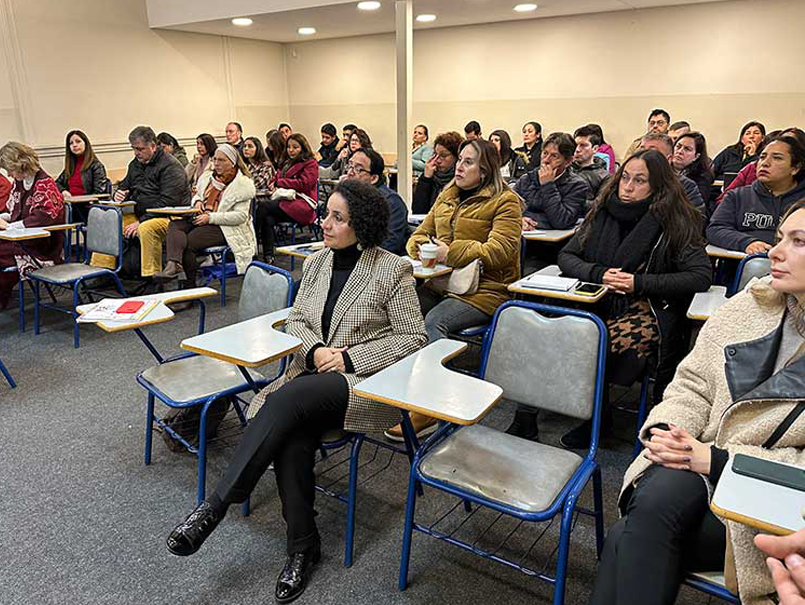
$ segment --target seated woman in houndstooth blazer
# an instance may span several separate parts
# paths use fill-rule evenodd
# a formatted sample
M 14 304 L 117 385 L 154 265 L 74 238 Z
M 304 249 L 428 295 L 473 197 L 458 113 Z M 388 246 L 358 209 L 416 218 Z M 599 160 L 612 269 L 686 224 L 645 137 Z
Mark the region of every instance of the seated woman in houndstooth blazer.
M 389 207 L 376 188 L 353 179 L 339 183 L 329 199 L 323 225 L 325 248 L 306 259 L 299 293 L 287 320 L 286 331 L 302 340 L 302 350 L 295 355 L 284 375 L 254 397 L 249 410 L 250 422 L 228 468 L 212 495 L 171 532 L 166 544 L 173 554 L 184 556 L 195 553 L 224 516 L 229 504 L 244 502 L 272 461 L 284 517 L 287 524 L 287 561 L 276 583 L 276 601 L 285 604 L 303 594 L 308 574 L 320 557 L 320 540 L 314 519 L 314 459 L 324 431 L 341 428 L 357 432 L 383 431 L 399 422 L 398 410 L 357 396 L 351 391 L 357 383 L 423 347 L 427 339 L 409 262 L 378 247 L 388 235 Z

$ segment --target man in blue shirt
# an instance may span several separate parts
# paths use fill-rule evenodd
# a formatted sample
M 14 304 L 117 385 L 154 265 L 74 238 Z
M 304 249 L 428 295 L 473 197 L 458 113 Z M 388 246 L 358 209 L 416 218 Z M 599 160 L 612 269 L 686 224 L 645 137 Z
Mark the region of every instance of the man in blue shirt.
M 408 237 L 407 208 L 401 197 L 385 184 L 384 167 L 384 161 L 381 155 L 374 150 L 361 148 L 354 152 L 347 165 L 346 178 L 354 178 L 376 186 L 389 205 L 390 215 L 388 236 L 381 247 L 395 254 L 405 255 L 405 247 Z

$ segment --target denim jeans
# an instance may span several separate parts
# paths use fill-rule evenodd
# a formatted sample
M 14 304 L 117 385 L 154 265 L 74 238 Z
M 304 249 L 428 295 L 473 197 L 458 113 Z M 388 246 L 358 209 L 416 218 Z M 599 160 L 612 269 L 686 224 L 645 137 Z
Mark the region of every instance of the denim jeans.
M 471 305 L 456 298 L 444 296 L 423 285 L 417 288 L 420 305 L 425 321 L 425 326 L 429 342 L 448 337 L 449 334 L 459 330 L 491 322 L 491 316 L 479 310 Z

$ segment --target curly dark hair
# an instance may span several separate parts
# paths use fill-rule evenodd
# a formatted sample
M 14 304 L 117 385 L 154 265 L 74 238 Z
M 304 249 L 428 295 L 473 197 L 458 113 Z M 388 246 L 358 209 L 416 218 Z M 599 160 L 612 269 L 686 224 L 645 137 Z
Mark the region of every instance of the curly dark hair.
M 388 236 L 388 228 L 390 216 L 389 206 L 384 197 L 376 187 L 362 182 L 355 178 L 343 180 L 337 184 L 331 195 L 339 194 L 346 200 L 350 217 L 349 225 L 354 229 L 359 244 L 364 249 L 382 244 Z

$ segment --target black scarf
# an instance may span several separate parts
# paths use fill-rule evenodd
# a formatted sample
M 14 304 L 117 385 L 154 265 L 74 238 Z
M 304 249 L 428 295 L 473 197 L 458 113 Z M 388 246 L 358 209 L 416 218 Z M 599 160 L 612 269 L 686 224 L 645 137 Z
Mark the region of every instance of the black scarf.
M 455 174 L 455 167 L 454 167 L 445 172 L 439 171 L 435 171 L 432 177 L 438 186 L 438 190 L 440 191 L 454 178 Z
M 650 208 L 652 198 L 638 202 L 624 203 L 614 193 L 595 217 L 589 236 L 585 244 L 585 257 L 588 262 L 592 262 L 633 274 L 645 269 L 652 251 L 662 232 L 660 223 Z M 634 299 L 634 294 L 625 296 L 607 296 L 604 303 L 609 317 L 618 317 L 628 310 Z
M 655 214 L 650 211 L 651 197 L 639 202 L 623 203 L 614 193 L 605 203 L 604 208 L 598 212 L 591 227 L 591 231 L 585 244 L 585 256 L 588 261 L 611 267 L 618 268 L 627 273 L 635 273 L 644 268 L 653 248 L 661 234 L 662 228 Z

